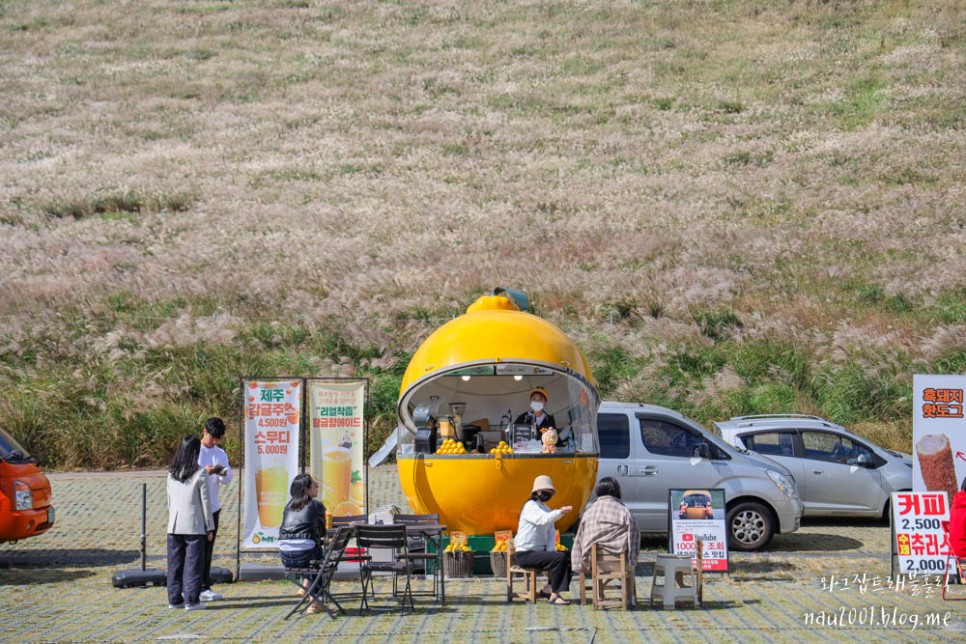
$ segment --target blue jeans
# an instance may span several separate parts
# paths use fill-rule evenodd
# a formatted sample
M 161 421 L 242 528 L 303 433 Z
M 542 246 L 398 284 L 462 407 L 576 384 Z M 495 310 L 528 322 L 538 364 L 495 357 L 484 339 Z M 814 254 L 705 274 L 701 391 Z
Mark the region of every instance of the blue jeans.
M 168 533 L 167 538 L 167 587 L 169 604 L 179 605 L 184 603 L 191 604 L 199 604 L 199 598 L 202 587 L 204 571 L 206 534 L 181 535 Z
M 304 550 L 287 552 L 280 552 L 281 561 L 286 568 L 307 568 L 312 560 L 321 561 L 323 554 L 322 548 L 318 546 Z

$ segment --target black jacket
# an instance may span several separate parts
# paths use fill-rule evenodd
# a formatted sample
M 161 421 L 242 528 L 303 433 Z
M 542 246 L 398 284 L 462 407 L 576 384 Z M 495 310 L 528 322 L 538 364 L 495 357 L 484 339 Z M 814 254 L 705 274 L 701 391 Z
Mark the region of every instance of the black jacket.
M 564 447 L 564 441 L 560 434 L 560 429 L 556 427 L 554 418 L 552 415 L 545 413 L 542 419 L 539 423 L 535 423 L 535 415 L 532 411 L 528 411 L 517 417 L 515 424 L 520 424 L 536 426 L 537 436 L 534 437 L 539 441 L 542 434 L 542 430 L 552 428 L 557 429 L 558 434 L 557 447 Z
M 313 498 L 306 506 L 298 510 L 292 510 L 290 500 L 284 509 L 282 522 L 279 532 L 279 540 L 311 539 L 321 544 L 325 529 L 325 508 L 322 503 Z

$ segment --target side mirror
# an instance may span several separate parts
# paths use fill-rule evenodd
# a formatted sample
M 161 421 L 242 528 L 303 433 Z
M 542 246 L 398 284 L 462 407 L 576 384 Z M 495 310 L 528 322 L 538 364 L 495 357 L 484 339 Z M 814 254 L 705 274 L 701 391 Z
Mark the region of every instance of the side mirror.
M 861 467 L 874 467 L 875 463 L 869 458 L 868 454 L 864 453 L 860 453 L 856 459 L 856 464 Z
M 692 453 L 692 457 L 710 460 L 711 456 L 710 448 L 707 443 L 700 443 L 693 448 Z

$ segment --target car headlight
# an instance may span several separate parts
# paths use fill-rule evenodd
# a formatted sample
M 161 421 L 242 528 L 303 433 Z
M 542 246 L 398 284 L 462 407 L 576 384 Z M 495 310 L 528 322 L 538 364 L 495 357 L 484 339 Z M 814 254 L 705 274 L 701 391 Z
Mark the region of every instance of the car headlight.
M 15 510 L 28 510 L 33 509 L 33 496 L 30 487 L 26 484 L 20 481 L 14 481 L 15 495 Z
M 784 493 L 791 498 L 796 499 L 800 497 L 796 486 L 794 482 L 791 478 L 771 469 L 766 470 L 768 475 L 776 486 Z

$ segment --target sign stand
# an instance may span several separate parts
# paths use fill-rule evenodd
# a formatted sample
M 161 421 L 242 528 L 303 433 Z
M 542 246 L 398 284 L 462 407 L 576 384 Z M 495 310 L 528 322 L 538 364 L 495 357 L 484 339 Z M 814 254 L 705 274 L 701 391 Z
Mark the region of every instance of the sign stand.
M 949 520 L 949 511 L 946 491 L 930 491 L 928 492 L 892 492 L 891 503 L 892 528 L 891 533 L 892 571 L 894 579 L 902 575 L 917 574 L 943 574 L 949 548 L 942 525 Z
M 304 455 L 302 451 L 305 413 L 304 402 L 305 380 L 299 377 L 277 376 L 269 380 L 252 377 L 239 378 L 239 395 L 241 471 L 238 493 L 238 525 L 236 547 L 236 579 L 243 580 L 278 579 L 285 574 L 277 555 L 277 548 L 270 544 L 277 534 L 277 528 L 265 528 L 269 535 L 264 546 L 243 548 L 242 542 L 248 542 L 249 535 L 245 532 L 261 524 L 257 502 L 259 484 L 257 474 L 260 462 L 264 467 L 264 458 L 273 459 L 270 470 L 274 478 L 270 480 L 275 495 L 282 494 L 287 498 L 291 479 L 296 474 L 304 471 Z M 241 554 L 243 549 L 247 552 L 273 553 L 272 565 L 252 564 L 248 570 L 242 571 Z M 249 439 L 258 444 L 257 452 L 247 450 Z M 266 537 L 259 532 L 252 540 L 255 544 Z M 246 503 L 251 504 L 254 497 L 256 506 L 247 508 Z M 249 426 L 257 420 L 259 427 Z M 255 512 L 256 519 L 247 515 Z M 293 413 L 297 404 L 298 414 Z M 262 454 L 263 445 L 266 451 Z
M 698 581 L 699 585 L 706 567 L 708 572 L 721 572 L 728 573 L 730 567 L 727 537 L 725 493 L 723 489 L 674 489 L 668 489 L 668 553 L 690 555 L 698 567 Z M 704 551 L 705 547 L 711 548 L 709 552 Z

